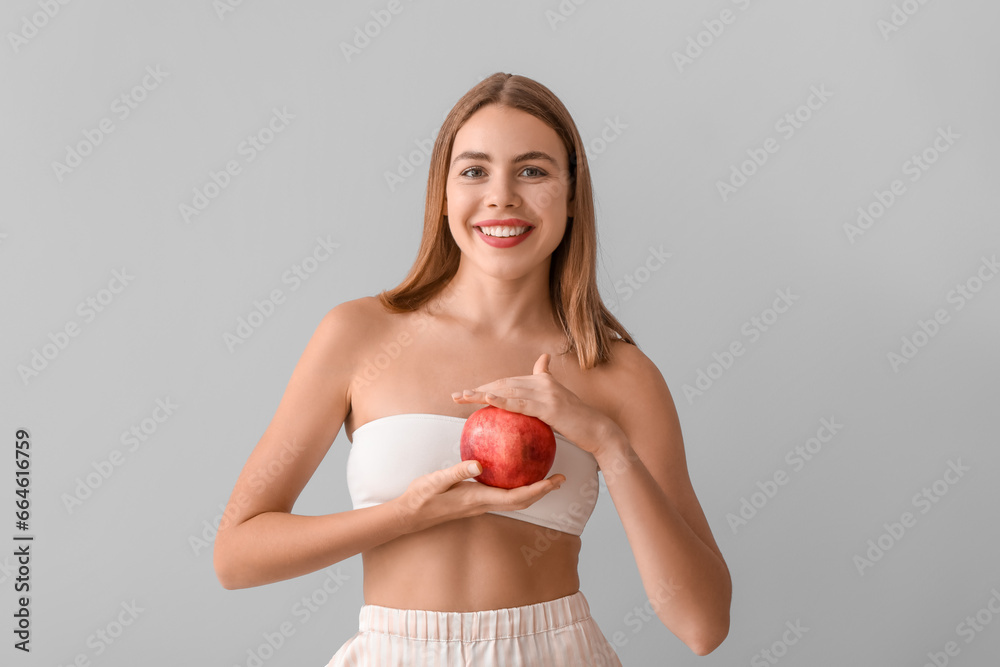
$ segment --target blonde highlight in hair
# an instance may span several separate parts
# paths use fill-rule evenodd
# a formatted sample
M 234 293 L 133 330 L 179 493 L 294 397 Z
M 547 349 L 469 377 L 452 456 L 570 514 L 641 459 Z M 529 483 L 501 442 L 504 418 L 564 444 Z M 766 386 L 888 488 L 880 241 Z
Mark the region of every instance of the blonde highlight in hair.
M 582 369 L 589 369 L 610 359 L 611 347 L 615 340 L 636 344 L 625 328 L 603 303 L 596 282 L 597 239 L 592 186 L 585 150 L 574 121 L 561 101 L 545 86 L 527 77 L 499 72 L 484 79 L 460 98 L 443 122 L 435 141 L 430 161 L 422 239 L 413 265 L 404 280 L 395 288 L 381 292 L 376 297 L 389 312 L 415 311 L 445 287 L 458 270 L 461 252 L 450 232 L 444 213 L 444 199 L 453 143 L 457 132 L 476 111 L 490 104 L 517 109 L 537 117 L 556 132 L 567 150 L 575 216 L 568 218 L 565 235 L 551 257 L 549 281 L 551 303 L 558 322 L 568 342 L 566 352 L 574 352 Z

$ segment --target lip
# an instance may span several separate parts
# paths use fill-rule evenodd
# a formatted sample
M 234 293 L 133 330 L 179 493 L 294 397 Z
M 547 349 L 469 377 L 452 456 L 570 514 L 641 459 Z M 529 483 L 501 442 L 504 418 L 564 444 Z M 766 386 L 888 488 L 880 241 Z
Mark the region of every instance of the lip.
M 473 224 L 476 229 L 476 235 L 487 244 L 493 247 L 502 248 L 507 248 L 515 246 L 524 241 L 533 231 L 534 225 L 524 220 L 513 218 L 507 219 L 494 219 L 481 221 Z M 518 227 L 523 226 L 528 227 L 527 231 L 520 235 L 515 237 L 502 238 L 492 237 L 483 233 L 480 227 L 492 227 L 495 226 L 509 226 Z

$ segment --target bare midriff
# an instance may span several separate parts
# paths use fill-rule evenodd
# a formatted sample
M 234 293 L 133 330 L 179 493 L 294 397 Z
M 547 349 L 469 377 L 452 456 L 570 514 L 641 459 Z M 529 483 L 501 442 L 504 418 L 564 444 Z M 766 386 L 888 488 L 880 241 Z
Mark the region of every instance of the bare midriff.
M 486 513 L 473 517 L 451 520 L 392 540 L 363 552 L 365 603 L 393 608 L 464 612 L 522 606 L 565 597 L 579 591 L 578 563 L 582 542 L 578 536 L 514 518 Z M 533 339 L 485 341 L 447 320 L 433 315 L 407 314 L 385 315 L 374 305 L 366 329 L 366 343 L 361 351 L 358 373 L 391 341 L 408 340 L 389 364 L 352 385 L 351 408 L 344 422 L 348 434 L 367 422 L 389 415 L 408 413 L 432 413 L 466 418 L 483 404 L 455 404 L 450 392 L 474 388 L 504 377 L 530 374 L 541 351 L 552 354 L 549 370 L 558 381 L 596 409 L 606 410 L 606 399 L 600 388 L 609 382 L 601 370 L 580 371 L 574 356 L 560 352 L 560 334 L 556 327 Z
M 419 532 L 405 535 L 363 553 L 365 603 L 395 608 L 437 611 L 475 611 L 527 605 L 571 595 L 579 590 L 578 564 L 581 542 L 578 536 L 503 516 L 486 514 L 449 521 Z

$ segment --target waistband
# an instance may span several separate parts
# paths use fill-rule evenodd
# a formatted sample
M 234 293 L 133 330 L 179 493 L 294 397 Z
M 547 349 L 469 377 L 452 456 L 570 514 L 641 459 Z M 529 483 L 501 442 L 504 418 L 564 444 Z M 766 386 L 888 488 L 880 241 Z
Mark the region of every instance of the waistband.
M 359 617 L 359 631 L 385 634 L 417 639 L 466 642 L 514 637 L 534 634 L 571 625 L 590 618 L 589 604 L 581 590 L 573 594 L 553 600 L 517 607 L 469 612 L 446 612 L 399 609 L 367 604 L 362 606 Z

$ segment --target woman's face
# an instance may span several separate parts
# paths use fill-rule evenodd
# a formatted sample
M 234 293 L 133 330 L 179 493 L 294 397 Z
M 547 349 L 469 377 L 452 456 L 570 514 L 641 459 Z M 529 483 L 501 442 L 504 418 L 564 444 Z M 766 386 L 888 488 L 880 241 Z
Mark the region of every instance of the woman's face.
M 470 261 L 492 275 L 505 278 L 521 277 L 545 262 L 561 241 L 566 230 L 567 218 L 573 215 L 567 151 L 555 131 L 535 116 L 513 108 L 490 105 L 474 113 L 458 131 L 454 141 L 446 186 L 445 211 L 451 232 L 463 255 L 462 261 Z M 528 227 L 526 234 L 513 246 L 510 240 L 484 238 L 482 223 L 498 220 L 510 221 L 504 226 Z M 511 232 L 497 225 L 493 232 L 503 235 Z

